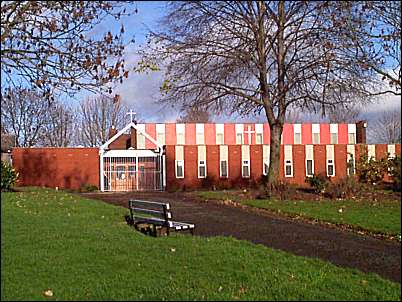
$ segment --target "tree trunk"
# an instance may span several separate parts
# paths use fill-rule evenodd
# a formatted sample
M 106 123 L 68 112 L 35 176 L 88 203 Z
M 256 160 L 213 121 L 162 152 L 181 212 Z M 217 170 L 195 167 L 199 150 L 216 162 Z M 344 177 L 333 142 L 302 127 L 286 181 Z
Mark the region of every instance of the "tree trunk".
M 276 124 L 270 125 L 271 134 L 270 137 L 270 162 L 268 174 L 268 178 L 267 185 L 265 189 L 268 196 L 274 190 L 279 180 L 280 162 L 280 153 L 281 137 L 283 126 Z

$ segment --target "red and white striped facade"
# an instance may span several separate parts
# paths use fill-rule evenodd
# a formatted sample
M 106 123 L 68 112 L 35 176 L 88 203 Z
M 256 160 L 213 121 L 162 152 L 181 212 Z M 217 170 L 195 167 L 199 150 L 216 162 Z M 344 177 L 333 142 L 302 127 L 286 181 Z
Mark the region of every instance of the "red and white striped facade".
M 152 149 L 156 147 L 154 143 L 144 138 L 141 132 L 145 132 L 161 144 L 164 145 L 270 145 L 270 129 L 268 123 L 187 123 L 183 124 L 175 123 L 147 123 L 145 124 L 137 124 L 138 129 L 142 130 L 137 132 L 137 149 Z M 305 124 L 285 124 L 282 132 L 281 144 L 287 145 L 300 144 L 306 145 L 311 144 L 356 144 L 356 124 Z

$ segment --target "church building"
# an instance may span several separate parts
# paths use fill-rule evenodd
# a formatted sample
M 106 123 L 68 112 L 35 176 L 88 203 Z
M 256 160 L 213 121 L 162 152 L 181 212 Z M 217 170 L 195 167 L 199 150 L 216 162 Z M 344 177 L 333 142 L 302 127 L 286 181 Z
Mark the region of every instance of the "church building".
M 268 123 L 137 123 L 131 118 L 130 122 L 122 129 L 111 128 L 108 141 L 98 148 L 14 148 L 12 154 L 13 165 L 20 174 L 19 184 L 24 185 L 34 185 L 72 189 L 78 189 L 88 185 L 94 185 L 104 192 L 135 191 L 148 191 L 190 189 L 214 186 L 218 189 L 257 185 L 268 172 L 270 151 L 270 131 Z M 280 178 L 290 183 L 304 186 L 306 176 L 323 173 L 335 180 L 354 173 L 355 162 L 359 157 L 361 152 L 366 152 L 371 158 L 400 155 L 400 144 L 394 145 L 366 145 L 366 123 L 361 121 L 354 124 L 313 124 L 309 123 L 297 124 L 285 124 L 281 138 L 280 159 Z

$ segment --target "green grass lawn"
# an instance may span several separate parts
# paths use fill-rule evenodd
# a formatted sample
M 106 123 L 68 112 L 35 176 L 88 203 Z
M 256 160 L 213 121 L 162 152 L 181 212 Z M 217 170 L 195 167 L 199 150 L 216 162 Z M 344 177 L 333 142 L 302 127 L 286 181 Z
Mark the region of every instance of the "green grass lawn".
M 196 193 L 201 197 L 207 199 L 216 199 L 221 200 L 230 199 L 249 206 L 271 210 L 281 213 L 287 213 L 326 222 L 350 225 L 365 230 L 376 233 L 384 233 L 390 235 L 397 236 L 401 234 L 401 202 L 397 200 L 380 201 L 382 202 L 367 200 L 345 200 L 297 201 L 284 201 L 273 199 L 266 200 L 241 198 L 239 192 L 223 191 L 207 191 Z M 342 208 L 342 212 L 338 211 Z
M 323 261 L 296 256 L 260 245 L 225 237 L 203 238 L 196 236 L 181 235 L 153 238 L 134 231 L 125 224 L 123 216 L 128 210 L 66 193 L 40 189 L 31 191 L 12 193 L 1 193 L 1 300 L 243 300 L 400 300 L 400 284 L 385 280 L 374 274 L 367 274 L 351 269 L 343 269 Z M 53 297 L 43 297 L 42 292 L 50 288 L 54 293 Z

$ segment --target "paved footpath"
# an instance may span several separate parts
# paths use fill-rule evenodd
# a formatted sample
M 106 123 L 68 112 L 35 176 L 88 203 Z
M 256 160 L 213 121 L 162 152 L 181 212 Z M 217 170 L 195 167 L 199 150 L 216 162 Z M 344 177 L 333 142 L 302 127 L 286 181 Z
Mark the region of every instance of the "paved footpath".
M 149 200 L 168 201 L 172 206 L 172 211 L 174 220 L 194 223 L 196 226 L 195 235 L 204 236 L 232 236 L 238 239 L 249 241 L 285 251 L 298 255 L 323 259 L 339 266 L 355 268 L 365 272 L 374 272 L 385 278 L 401 283 L 401 247 L 400 243 L 375 238 L 321 225 L 314 225 L 261 211 L 249 211 L 241 208 L 224 205 L 213 202 L 204 202 L 196 201 L 191 195 L 184 193 L 170 193 L 166 192 L 150 193 L 143 193 L 131 192 L 129 193 L 84 193 L 84 197 L 99 199 L 109 203 L 126 207 L 130 198 Z

